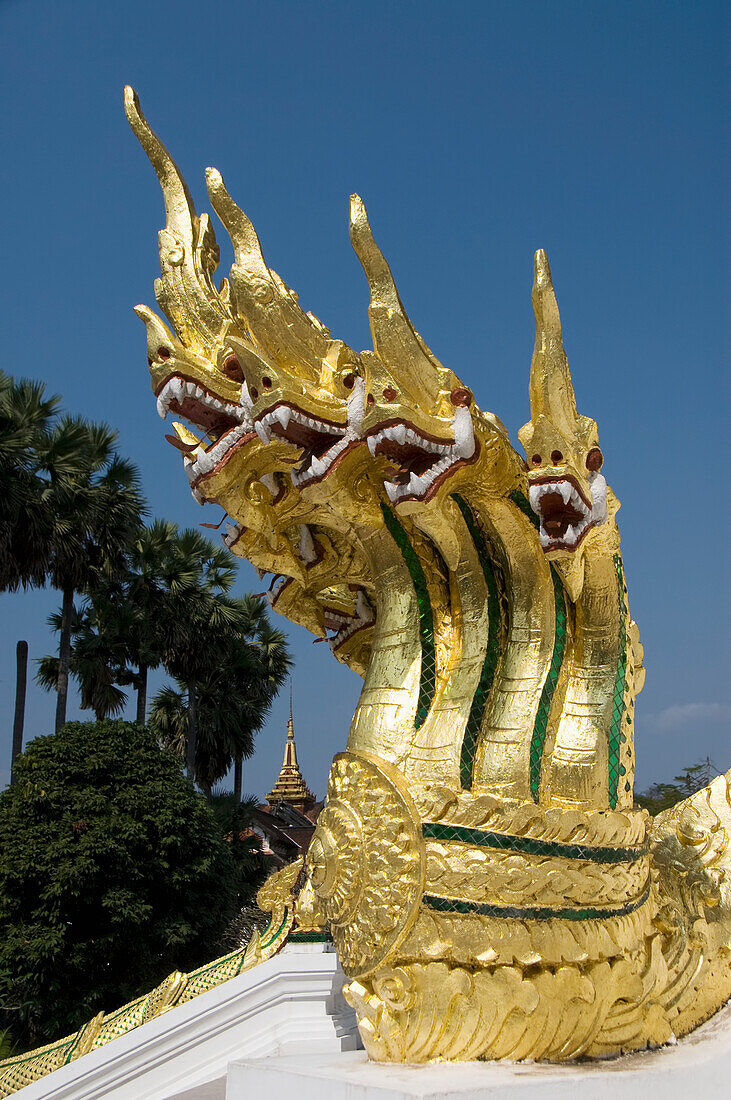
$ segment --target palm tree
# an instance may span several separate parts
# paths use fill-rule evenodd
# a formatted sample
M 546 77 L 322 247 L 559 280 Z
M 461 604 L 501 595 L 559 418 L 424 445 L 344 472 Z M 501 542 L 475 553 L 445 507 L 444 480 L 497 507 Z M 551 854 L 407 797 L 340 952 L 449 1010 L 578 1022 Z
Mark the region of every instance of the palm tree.
M 125 620 L 129 623 L 130 617 L 124 604 L 98 593 L 94 601 L 86 600 L 80 609 L 74 607 L 72 615 L 69 672 L 79 685 L 81 697 L 81 709 L 92 709 L 98 721 L 122 713 L 126 700 L 126 695 L 117 684 L 125 681 L 127 649 L 125 638 Z M 36 680 L 45 690 L 55 691 L 58 683 L 59 656 L 45 656 L 38 661 Z M 56 612 L 49 617 L 49 625 L 57 632 L 61 630 L 62 613 Z
M 247 750 L 237 748 L 234 754 L 234 798 L 237 804 L 241 801 L 243 782 L 243 759 L 253 754 L 253 735 L 260 730 L 273 700 L 291 668 L 291 658 L 287 650 L 286 635 L 272 626 L 269 620 L 266 606 L 262 600 L 246 595 L 241 602 L 242 608 L 250 623 L 248 633 L 256 648 L 256 666 L 248 680 L 247 688 L 254 703 L 250 726 L 251 746 L 246 746 Z
M 196 667 L 188 666 L 189 678 L 184 682 L 179 678 L 178 689 L 165 687 L 155 696 L 149 722 L 165 745 L 182 755 L 187 740 L 188 758 L 191 754 L 190 727 L 190 699 L 196 699 L 196 723 L 192 774 L 207 793 L 228 771 L 232 762 L 238 761 L 238 787 L 234 797 L 240 802 L 241 761 L 253 753 L 255 735 L 261 727 L 278 688 L 285 678 L 291 663 L 284 634 L 271 628 L 262 602 L 250 596 L 236 601 L 219 597 L 236 616 L 235 620 L 205 631 L 206 645 L 199 645 Z
M 75 593 L 92 590 L 96 582 L 113 580 L 123 573 L 129 548 L 140 529 L 145 508 L 137 471 L 133 464 L 119 457 L 113 448 L 117 433 L 104 424 L 84 424 L 84 464 L 80 473 L 62 485 L 54 495 L 54 533 L 49 572 L 52 585 L 62 592 L 57 688 L 56 731 L 65 723 Z
M 83 465 L 82 449 L 83 433 L 81 422 L 67 418 L 58 421 L 59 396 L 46 397 L 45 388 L 41 383 L 24 380 L 16 381 L 0 371 L 0 591 L 42 585 L 46 582 L 54 535 L 54 494 L 80 473 Z
M 179 613 L 164 623 L 165 637 L 163 647 L 165 668 L 185 687 L 187 694 L 187 736 L 186 769 L 190 778 L 194 778 L 196 769 L 196 748 L 198 729 L 198 683 L 205 678 L 222 634 L 237 625 L 240 613 L 227 595 L 236 577 L 234 559 L 225 548 L 216 546 L 194 529 L 188 529 L 179 534 L 174 551 L 190 569 L 186 582 L 179 585 Z

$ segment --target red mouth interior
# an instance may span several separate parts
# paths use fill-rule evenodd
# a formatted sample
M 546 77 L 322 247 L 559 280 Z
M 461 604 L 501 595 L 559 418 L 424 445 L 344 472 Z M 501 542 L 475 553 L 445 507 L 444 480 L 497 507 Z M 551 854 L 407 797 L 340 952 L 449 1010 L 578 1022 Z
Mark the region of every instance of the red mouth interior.
M 304 425 L 292 416 L 286 428 L 279 421 L 274 421 L 271 426 L 272 434 L 303 448 L 303 453 L 296 473 L 304 473 L 310 465 L 313 458 L 321 458 L 345 434 L 320 431 L 309 425 Z
M 169 410 L 178 414 L 193 424 L 202 428 L 209 435 L 219 438 L 226 432 L 237 425 L 237 420 L 221 411 L 213 409 L 193 397 L 186 395 L 180 402 L 175 399 L 170 402 Z
M 433 466 L 439 460 L 440 456 L 433 452 L 428 452 L 412 443 L 400 444 L 394 440 L 386 438 L 378 443 L 375 451 L 375 455 L 383 455 L 398 468 L 391 479 L 398 484 L 407 484 L 412 473 L 420 476 Z
M 540 511 L 543 530 L 554 540 L 560 540 L 564 538 L 569 526 L 576 524 L 584 518 L 583 514 L 570 504 L 565 504 L 560 492 L 543 494 L 540 499 Z

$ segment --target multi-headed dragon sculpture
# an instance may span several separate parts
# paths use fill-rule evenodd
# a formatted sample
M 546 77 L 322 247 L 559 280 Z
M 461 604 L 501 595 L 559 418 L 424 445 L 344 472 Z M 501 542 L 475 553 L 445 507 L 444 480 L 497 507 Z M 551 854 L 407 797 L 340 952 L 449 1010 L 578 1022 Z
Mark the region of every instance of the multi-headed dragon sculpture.
M 357 354 L 297 304 L 297 297 L 265 263 L 254 227 L 230 197 L 218 172 L 207 171 L 209 199 L 234 244 L 235 263 L 217 291 L 213 282 L 219 250 L 207 215 L 197 215 L 184 181 L 127 88 L 127 118 L 159 176 L 168 218 L 158 240 L 162 273 L 154 292 L 171 328 L 145 307 L 136 307 L 147 328 L 148 356 L 159 412 L 179 414 L 197 430 L 174 423 L 174 436 L 196 499 L 221 504 L 235 521 L 225 539 L 232 551 L 275 575 L 268 598 L 275 609 L 328 640 L 336 657 L 365 676 L 345 751 L 333 763 L 326 802 L 307 859 L 307 880 L 298 900 L 299 925 L 329 922 L 367 1050 L 377 1060 L 501 1058 L 565 1059 L 637 1049 L 687 1033 L 731 997 L 730 797 L 728 775 L 655 819 L 633 805 L 633 706 L 644 679 L 638 629 L 629 616 L 616 515 L 619 503 L 604 479 L 596 423 L 577 412 L 548 261 L 537 252 L 533 296 L 537 336 L 530 372 L 530 422 L 518 433 L 528 461 L 517 455 L 500 420 L 482 410 L 457 376 L 439 363 L 410 323 L 358 197 L 351 198 L 350 238 L 368 279 L 373 350 Z

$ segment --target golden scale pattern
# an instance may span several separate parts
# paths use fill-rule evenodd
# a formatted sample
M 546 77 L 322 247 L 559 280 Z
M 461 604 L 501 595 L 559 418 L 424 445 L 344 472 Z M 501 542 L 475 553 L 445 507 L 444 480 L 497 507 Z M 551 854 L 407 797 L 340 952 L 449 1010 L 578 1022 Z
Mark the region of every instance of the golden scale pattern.
M 213 278 L 219 255 L 212 223 L 197 213 L 175 162 L 146 122 L 133 90 L 125 90 L 126 117 L 161 181 L 167 220 L 158 240 L 161 272 L 155 292 L 166 322 L 144 305 L 135 308 L 146 327 L 151 380 L 161 415 L 177 415 L 169 441 L 177 447 L 196 500 L 220 504 L 234 521 L 224 539 L 233 552 L 274 575 L 270 605 L 330 644 L 335 657 L 365 678 L 344 751 L 336 756 L 297 903 L 299 928 L 312 930 L 330 924 L 370 1058 L 404 1062 L 482 1058 L 565 1060 L 641 1049 L 686 1034 L 731 998 L 730 775 L 653 819 L 634 806 L 634 701 L 644 682 L 643 647 L 630 612 L 617 523 L 619 501 L 605 480 L 597 423 L 578 412 L 550 267 L 542 249 L 535 254 L 532 299 L 536 335 L 529 376 L 530 419 L 519 432 L 520 455 L 497 416 L 479 407 L 470 389 L 434 356 L 409 319 L 360 197 L 350 196 L 350 238 L 367 280 L 373 349 L 357 352 L 333 336 L 266 263 L 256 231 L 214 168 L 206 171 L 209 199 L 233 244 L 234 264 L 217 291 Z M 187 995 L 174 975 L 158 1003 Z M 142 1020 L 144 1008 L 123 1010 Z

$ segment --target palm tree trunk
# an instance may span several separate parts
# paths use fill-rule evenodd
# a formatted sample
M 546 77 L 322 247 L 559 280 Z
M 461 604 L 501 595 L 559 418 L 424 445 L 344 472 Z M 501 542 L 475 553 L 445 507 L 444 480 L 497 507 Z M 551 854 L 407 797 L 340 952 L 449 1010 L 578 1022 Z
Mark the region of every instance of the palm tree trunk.
M 236 754 L 235 758 L 234 775 L 234 788 L 233 788 L 236 806 L 240 805 L 242 794 L 243 762 L 243 758 L 241 754 Z
M 188 777 L 195 782 L 195 764 L 197 733 L 197 699 L 195 686 L 189 683 L 188 688 L 188 728 L 186 762 L 186 772 Z
M 145 725 L 146 719 L 146 705 L 148 668 L 142 663 L 138 668 L 137 699 L 137 707 L 136 722 L 140 725 Z
M 11 763 L 11 786 L 15 780 L 15 765 L 16 759 L 22 752 L 27 677 L 28 645 L 27 641 L 21 640 L 17 642 L 16 653 L 17 670 L 16 681 L 16 690 Z
M 59 653 L 59 662 L 57 684 L 57 702 L 55 724 L 55 733 L 59 730 L 66 720 L 69 672 L 71 649 L 71 632 L 74 592 L 73 588 L 64 588 L 63 595 Z

